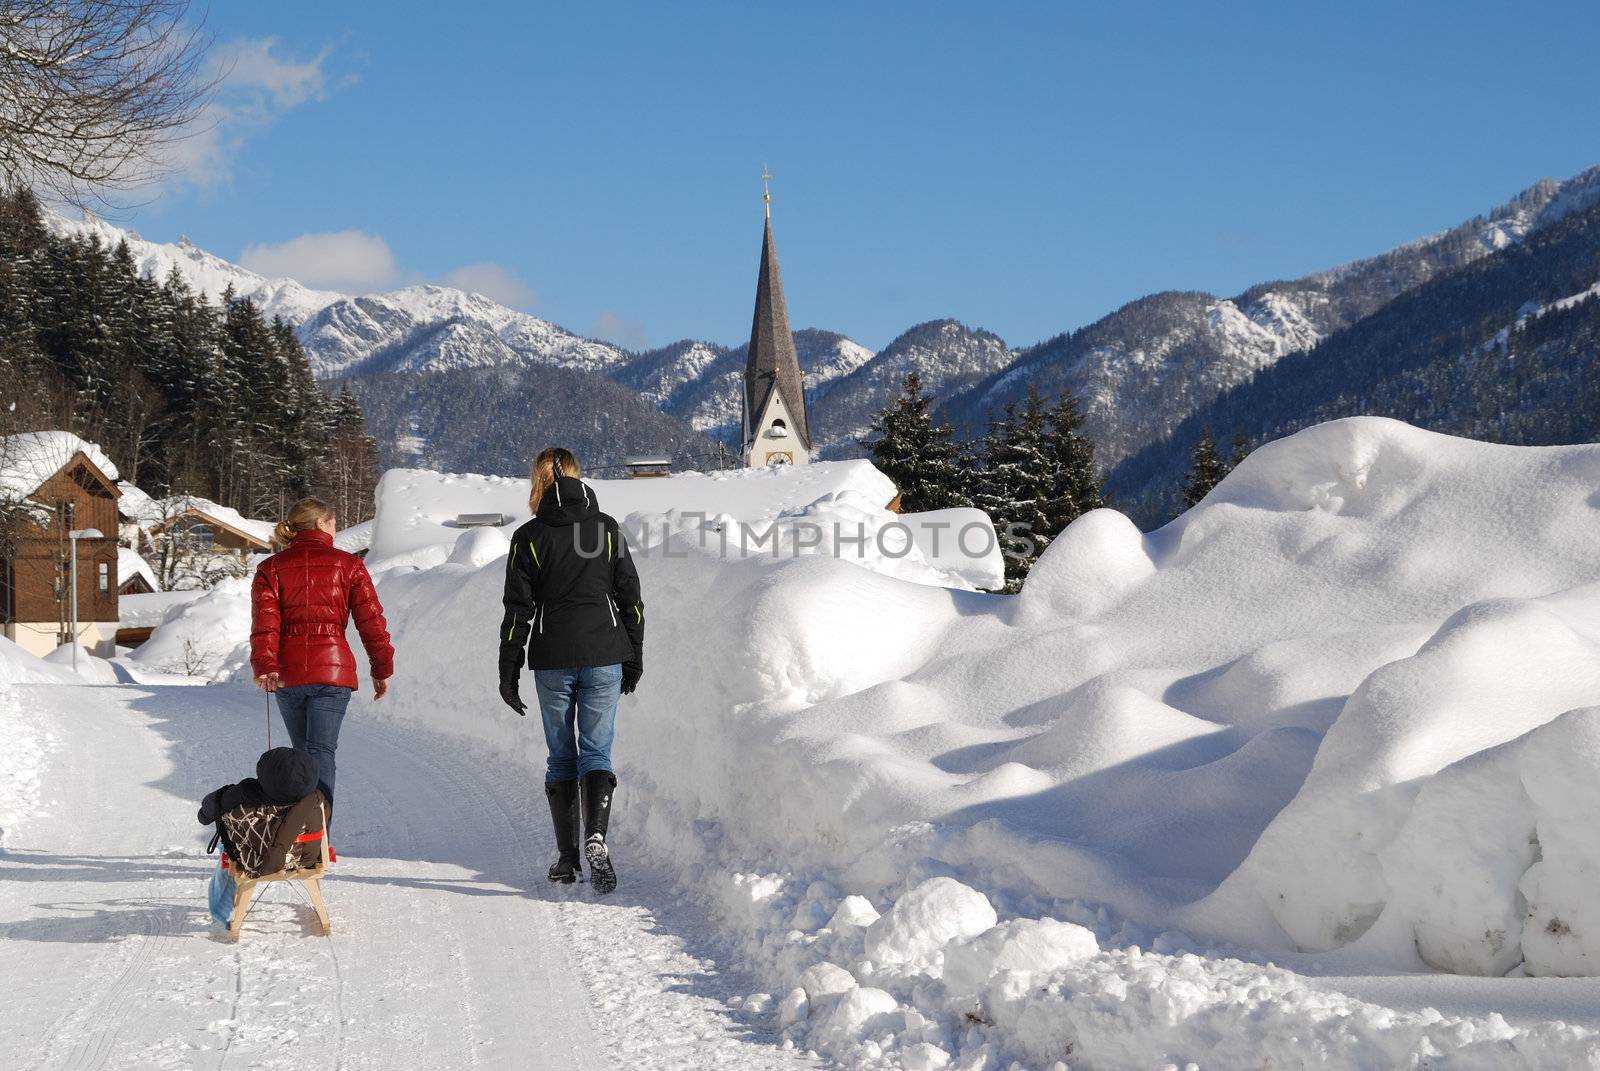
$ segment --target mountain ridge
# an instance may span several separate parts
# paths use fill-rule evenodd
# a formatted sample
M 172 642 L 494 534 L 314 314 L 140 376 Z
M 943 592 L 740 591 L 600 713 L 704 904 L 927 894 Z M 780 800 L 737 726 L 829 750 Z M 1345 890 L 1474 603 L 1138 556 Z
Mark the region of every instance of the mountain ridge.
M 1048 396 L 1070 387 L 1081 399 L 1087 432 L 1107 471 L 1174 430 L 1220 395 L 1256 378 L 1289 355 L 1314 351 L 1319 343 L 1437 277 L 1521 243 L 1571 215 L 1600 203 L 1599 165 L 1566 180 L 1541 179 L 1485 214 L 1380 253 L 1291 279 L 1260 282 L 1229 298 L 1201 291 L 1165 291 L 1139 297 L 1094 322 L 1016 350 L 992 333 L 948 318 L 914 325 L 876 353 L 836 332 L 813 328 L 795 332 L 821 456 L 855 455 L 875 413 L 893 396 L 908 370 L 917 369 L 938 412 L 965 436 L 979 436 L 1006 405 L 1021 401 L 1031 387 Z M 93 217 L 78 222 L 54 215 L 52 228 L 94 235 L 107 244 L 126 239 L 141 271 L 161 275 L 175 269 L 213 298 L 227 288 L 294 324 L 316 372 L 326 383 L 398 375 L 418 377 L 408 390 L 427 389 L 427 375 L 463 370 L 563 368 L 606 376 L 689 430 L 726 441 L 737 437 L 743 347 L 689 339 L 638 352 L 569 331 L 552 322 L 455 288 L 425 283 L 376 294 L 352 295 L 308 289 L 292 279 L 269 279 L 210 254 L 189 241 L 154 243 Z M 473 381 L 482 390 L 534 381 L 519 375 Z
M 1287 355 L 1312 349 L 1321 339 L 1356 322 L 1432 278 L 1519 243 L 1572 214 L 1600 202 L 1599 165 L 1563 181 L 1542 179 L 1486 214 L 1381 253 L 1294 279 L 1259 283 L 1230 298 L 1199 291 L 1165 291 L 1137 298 L 1093 323 L 1022 349 L 1011 366 L 998 370 L 939 405 L 939 413 L 966 435 L 981 434 L 987 418 L 1024 398 L 1030 386 L 1048 396 L 1070 387 L 1083 402 L 1084 432 L 1098 444 L 1100 462 L 1109 470 L 1140 447 L 1169 435 L 1181 421 L 1222 392 L 1248 381 Z

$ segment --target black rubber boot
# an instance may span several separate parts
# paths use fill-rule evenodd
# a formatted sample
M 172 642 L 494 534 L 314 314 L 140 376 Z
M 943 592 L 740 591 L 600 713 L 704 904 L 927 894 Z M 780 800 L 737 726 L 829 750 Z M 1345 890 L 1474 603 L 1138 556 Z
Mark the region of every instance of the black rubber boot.
M 579 783 L 576 779 L 546 784 L 545 788 L 551 811 L 556 843 L 559 853 L 558 859 L 550 868 L 548 875 L 550 881 L 567 884 L 577 882 L 580 870 L 579 816 Z
M 617 882 L 606 839 L 612 800 L 617 780 L 612 771 L 600 770 L 587 773 L 582 779 L 582 790 L 585 840 L 583 850 L 589 866 L 590 882 L 597 894 L 606 894 L 615 890 Z

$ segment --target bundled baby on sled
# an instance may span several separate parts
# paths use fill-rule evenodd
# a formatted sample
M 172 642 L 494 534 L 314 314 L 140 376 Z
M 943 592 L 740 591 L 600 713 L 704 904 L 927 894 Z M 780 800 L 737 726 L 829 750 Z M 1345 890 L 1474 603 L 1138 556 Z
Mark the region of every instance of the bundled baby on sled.
M 211 916 L 237 936 L 242 914 L 248 907 L 248 893 L 257 882 L 315 875 L 333 858 L 326 848 L 325 826 L 328 807 L 319 785 L 317 760 L 305 752 L 281 746 L 262 753 L 256 765 L 256 777 L 218 788 L 203 799 L 197 817 L 202 824 L 215 824 L 217 830 L 210 851 L 220 842 L 224 853 L 209 890 Z M 316 878 L 308 877 L 307 886 L 326 932 L 328 925 Z

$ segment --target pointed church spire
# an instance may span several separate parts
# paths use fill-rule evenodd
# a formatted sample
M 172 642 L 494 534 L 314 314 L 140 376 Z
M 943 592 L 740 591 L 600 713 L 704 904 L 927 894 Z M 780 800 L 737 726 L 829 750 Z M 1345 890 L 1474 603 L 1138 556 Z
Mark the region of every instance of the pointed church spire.
M 767 452 L 789 452 L 791 462 L 808 460 L 811 446 L 802 377 L 787 314 L 770 215 L 770 174 L 763 168 L 764 200 L 766 215 L 757 294 L 746 367 L 743 424 L 745 454 L 750 465 L 767 465 Z M 781 434 L 773 435 L 773 420 L 780 420 Z M 765 445 L 757 450 L 758 440 Z

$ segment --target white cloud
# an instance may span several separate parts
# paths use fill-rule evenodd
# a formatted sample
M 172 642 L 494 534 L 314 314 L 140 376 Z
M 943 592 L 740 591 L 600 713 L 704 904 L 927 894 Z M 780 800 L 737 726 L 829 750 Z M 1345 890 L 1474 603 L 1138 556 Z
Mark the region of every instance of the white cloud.
M 644 328 L 640 325 L 626 320 L 612 310 L 602 310 L 596 317 L 591 332 L 592 337 L 612 342 L 628 350 L 639 351 L 648 347 L 648 338 Z
M 268 277 L 290 277 L 307 286 L 359 294 L 383 289 L 394 284 L 400 275 L 392 250 L 382 237 L 354 230 L 305 234 L 280 243 L 250 245 L 241 252 L 239 264 Z
M 295 60 L 279 54 L 276 37 L 231 40 L 215 47 L 208 61 L 208 73 L 217 83 L 211 100 L 189 130 L 169 144 L 165 157 L 171 173 L 164 182 L 168 187 L 215 188 L 232 178 L 234 159 L 250 136 L 276 122 L 283 114 L 305 103 L 325 99 L 330 89 L 326 66 L 330 51 L 326 48 L 309 59 Z
M 498 264 L 486 261 L 460 266 L 438 280 L 444 285 L 483 295 L 510 308 L 524 310 L 531 308 L 537 302 L 537 292 L 510 269 Z
M 273 50 L 278 43 L 275 37 L 254 39 L 240 39 L 218 48 L 212 59 L 215 73 L 223 79 L 223 85 L 232 96 L 259 109 L 268 107 L 279 112 L 308 101 L 325 99 L 327 92 L 327 78 L 323 67 L 331 51 L 325 48 L 310 60 L 296 61 L 274 55 Z

